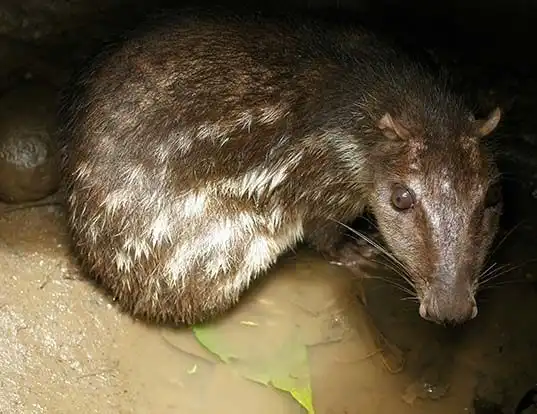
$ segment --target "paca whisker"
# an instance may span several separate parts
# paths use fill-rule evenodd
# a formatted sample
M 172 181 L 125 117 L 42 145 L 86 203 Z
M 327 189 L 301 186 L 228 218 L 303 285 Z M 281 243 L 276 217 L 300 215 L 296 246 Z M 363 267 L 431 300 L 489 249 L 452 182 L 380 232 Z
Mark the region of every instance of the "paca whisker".
M 395 264 L 406 273 L 408 273 L 405 268 L 405 265 L 384 247 L 363 233 L 343 223 L 340 222 L 338 223 L 344 227 L 354 235 L 358 237 L 357 241 L 358 240 L 363 240 L 365 241 L 380 252 L 387 258 Z
M 477 286 L 481 289 L 484 286 L 492 281 L 501 277 L 519 268 L 519 266 L 514 266 L 506 264 L 496 268 L 491 271 L 487 274 L 480 277 L 477 282 Z
M 509 237 L 514 234 L 515 231 L 521 228 L 522 224 L 524 224 L 526 220 L 521 220 L 520 222 L 515 225 L 508 231 L 506 233 L 499 242 L 497 242 L 493 249 L 491 249 L 487 256 L 488 256 L 488 258 L 492 257 L 499 249 L 502 245 L 508 238 Z
M 379 231 L 380 230 L 376 222 L 372 219 L 366 216 L 361 217 L 370 225 L 373 226 L 371 227 L 377 231 Z
M 405 269 L 400 267 L 395 264 L 387 263 L 383 261 L 371 259 L 371 261 L 387 268 L 391 270 L 403 280 L 409 287 L 414 294 L 416 293 L 416 286 L 414 282 L 412 280 L 409 274 L 405 273 Z
M 492 274 L 493 275 L 489 274 L 484 280 L 478 280 L 480 290 L 483 285 L 488 285 L 491 281 L 496 280 L 505 275 L 521 269 L 530 264 L 537 261 L 537 259 L 531 259 L 517 265 L 505 264 L 495 270 L 497 271 Z M 511 283 L 511 281 L 501 281 L 500 283 Z M 499 282 L 494 282 L 497 284 Z
M 408 301 L 416 303 L 420 304 L 419 303 L 419 298 L 414 295 L 414 296 L 403 297 L 402 296 L 401 301 Z
M 386 277 L 372 276 L 368 275 L 363 277 L 365 278 L 363 279 L 375 279 L 381 281 L 394 287 L 401 291 L 410 295 L 416 296 L 416 292 L 412 290 L 408 287 L 404 285 L 393 280 L 392 278 Z
M 494 263 L 488 266 L 478 277 L 476 280 L 477 283 L 481 282 L 488 278 L 491 274 L 493 274 L 497 272 L 497 263 Z

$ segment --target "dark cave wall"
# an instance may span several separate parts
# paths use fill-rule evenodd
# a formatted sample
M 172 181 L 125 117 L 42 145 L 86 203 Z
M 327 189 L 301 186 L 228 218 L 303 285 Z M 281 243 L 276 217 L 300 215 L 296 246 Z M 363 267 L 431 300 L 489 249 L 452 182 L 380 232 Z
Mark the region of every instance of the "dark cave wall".
M 535 60 L 534 54 L 526 52 L 522 57 L 517 50 L 529 31 L 534 31 L 537 2 L 519 0 L 513 1 L 456 0 L 448 2 L 434 2 L 422 0 L 281 0 L 246 2 L 239 0 L 214 0 L 221 4 L 280 9 L 326 10 L 330 9 L 354 13 L 366 21 L 372 22 L 420 42 L 427 47 L 463 47 L 468 58 L 488 59 L 494 63 L 500 50 L 510 55 L 510 61 L 518 61 L 518 66 L 525 66 L 520 59 Z M 2 61 L 0 68 L 1 88 L 15 72 L 36 71 L 47 71 L 45 63 L 49 60 L 57 61 L 60 65 L 79 55 L 83 55 L 86 49 L 108 35 L 110 28 L 142 18 L 151 10 L 160 6 L 170 7 L 185 4 L 177 0 L 47 0 L 6 0 L 0 3 L 0 57 Z M 58 48 L 63 49 L 65 53 L 49 58 Z M 31 56 L 36 56 L 39 63 L 32 62 Z M 193 4 L 200 4 L 197 0 L 186 0 Z M 214 3 L 213 0 L 203 0 L 204 4 Z

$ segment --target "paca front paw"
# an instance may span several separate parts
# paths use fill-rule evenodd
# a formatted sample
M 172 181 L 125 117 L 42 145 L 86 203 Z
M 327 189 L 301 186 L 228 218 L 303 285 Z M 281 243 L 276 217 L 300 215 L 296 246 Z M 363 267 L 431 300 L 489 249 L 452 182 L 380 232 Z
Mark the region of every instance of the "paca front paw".
M 353 240 L 346 243 L 331 255 L 330 263 L 351 268 L 363 266 L 368 264 L 370 265 L 372 260 L 379 253 L 377 248 L 370 244 L 370 243 L 363 240 Z

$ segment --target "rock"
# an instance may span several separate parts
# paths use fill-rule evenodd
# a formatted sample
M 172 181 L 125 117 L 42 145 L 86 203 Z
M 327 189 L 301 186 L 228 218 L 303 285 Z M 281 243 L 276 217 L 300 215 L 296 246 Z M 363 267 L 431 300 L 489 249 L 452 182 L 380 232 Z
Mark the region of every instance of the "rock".
M 26 82 L 21 86 L 13 89 L 0 98 L 0 200 L 11 203 L 18 203 L 38 200 L 48 196 L 57 190 L 59 182 L 59 152 L 54 138 L 56 105 L 57 94 L 54 88 L 45 83 L 37 82 Z

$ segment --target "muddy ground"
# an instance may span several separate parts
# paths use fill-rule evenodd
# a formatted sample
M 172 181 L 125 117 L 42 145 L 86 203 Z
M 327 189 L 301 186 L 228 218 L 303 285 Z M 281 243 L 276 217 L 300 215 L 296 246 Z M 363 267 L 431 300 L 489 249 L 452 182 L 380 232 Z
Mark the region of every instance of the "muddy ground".
M 0 296 L 1 362 L 0 413 L 253 413 L 301 413 L 301 409 L 289 396 L 241 378 L 197 343 L 190 331 L 146 326 L 120 313 L 108 297 L 81 276 L 70 256 L 61 207 L 51 206 L 7 213 L 0 220 L 0 270 L 4 283 Z M 367 307 L 383 333 L 403 351 L 406 362 L 402 372 L 392 374 L 383 364 L 364 322 L 364 310 L 357 299 L 357 277 L 308 251 L 302 250 L 295 255 L 287 257 L 248 295 L 240 306 L 219 323 L 230 325 L 239 337 L 249 329 L 253 346 L 275 344 L 297 324 L 319 337 L 309 352 L 315 403 L 319 413 L 467 413 L 472 411 L 477 399 L 482 406 L 512 407 L 536 379 L 537 362 L 534 356 L 537 345 L 535 304 L 537 292 L 531 284 L 532 268 L 511 272 L 480 295 L 480 316 L 458 330 L 441 328 L 419 319 L 415 302 L 400 300 L 406 295 L 384 280 L 366 279 Z M 521 249 L 531 247 L 531 241 L 512 236 L 503 244 L 507 249 L 506 256 L 516 263 Z M 256 319 L 271 320 L 270 329 L 259 326 L 244 326 L 238 321 Z M 261 307 L 257 303 L 272 303 L 280 312 Z M 390 278 L 379 270 L 374 276 Z M 474 411 L 480 413 L 493 413 L 502 411 Z
M 456 72 L 462 89 L 472 86 L 472 92 L 485 110 L 499 103 L 509 108 L 498 137 L 501 167 L 505 177 L 506 210 L 503 227 L 492 262 L 514 268 L 487 284 L 479 296 L 480 311 L 478 317 L 459 329 L 437 327 L 419 318 L 416 304 L 403 298 L 407 295 L 389 283 L 391 276 L 381 269 L 373 269 L 363 282 L 359 278 L 368 274 L 347 272 L 304 249 L 283 259 L 267 277 L 253 289 L 238 308 L 220 322 L 236 330 L 238 338 L 251 330 L 251 337 L 268 348 L 298 324 L 316 338 L 309 351 L 315 402 L 319 414 L 387 413 L 489 414 L 510 413 L 522 395 L 537 381 L 537 302 L 535 248 L 537 193 L 537 123 L 534 119 L 536 87 L 527 53 L 527 64 L 513 65 L 513 58 L 498 59 L 499 52 L 457 53 L 444 46 L 433 53 Z M 81 275 L 69 252 L 62 209 L 56 205 L 7 212 L 0 208 L 0 273 L 3 282 L 0 299 L 0 413 L 198 413 L 271 414 L 302 413 L 300 406 L 287 395 L 241 378 L 197 343 L 190 331 L 144 325 L 119 312 L 111 299 Z M 401 348 L 406 363 L 402 372 L 389 372 L 365 322 L 366 312 L 358 299 L 361 282 L 365 286 L 368 313 L 390 342 Z M 239 320 L 263 319 L 265 325 L 245 326 Z

